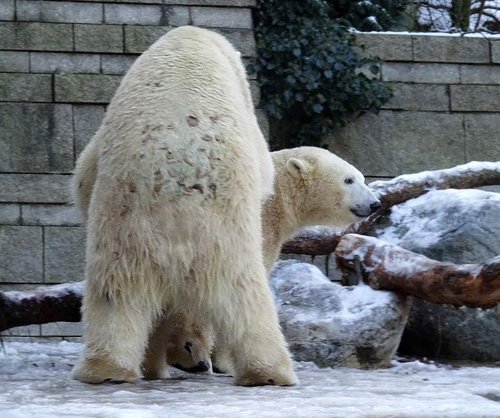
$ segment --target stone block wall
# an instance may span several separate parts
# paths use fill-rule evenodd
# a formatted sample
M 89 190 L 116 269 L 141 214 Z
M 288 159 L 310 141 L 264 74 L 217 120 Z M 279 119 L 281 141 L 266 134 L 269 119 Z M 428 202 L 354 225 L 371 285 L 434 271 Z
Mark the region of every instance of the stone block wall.
M 84 269 L 85 233 L 77 213 L 70 204 L 69 182 L 76 159 L 101 123 L 106 106 L 123 76 L 139 54 L 166 32 L 180 25 L 195 25 L 212 29 L 224 34 L 242 54 L 245 60 L 252 60 L 256 54 L 252 17 L 252 10 L 257 0 L 78 0 L 72 1 L 0 0 L 0 290 L 17 290 L 83 279 Z M 4 333 L 3 340 L 38 340 L 71 339 L 82 334 L 80 324 L 61 323 L 15 328 Z M 258 86 L 251 76 L 253 97 L 258 103 Z
M 466 36 L 419 34 L 386 34 L 366 33 L 356 35 L 357 41 L 364 53 L 379 56 L 385 61 L 382 66 L 380 77 L 391 85 L 395 96 L 384 107 L 378 115 L 365 115 L 345 128 L 336 131 L 323 142 L 332 150 L 355 165 L 369 178 L 389 178 L 406 173 L 445 168 L 475 160 L 500 161 L 500 36 L 487 37 L 479 35 Z

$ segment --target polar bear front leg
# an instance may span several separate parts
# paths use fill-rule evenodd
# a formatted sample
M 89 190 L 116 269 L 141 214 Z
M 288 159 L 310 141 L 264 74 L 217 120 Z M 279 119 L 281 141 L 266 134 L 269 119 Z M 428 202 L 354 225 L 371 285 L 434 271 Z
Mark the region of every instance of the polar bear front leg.
M 144 378 L 153 380 L 170 378 L 167 368 L 166 355 L 166 351 L 168 335 L 168 331 L 169 321 L 165 314 L 159 321 L 156 327 L 149 337 L 149 339 L 144 358 L 144 361 L 142 365 L 142 369 Z
M 231 354 L 236 380 L 236 384 L 244 386 L 279 385 L 283 386 L 296 385 L 298 381 L 293 369 L 292 361 L 279 325 L 270 290 L 264 272 L 261 280 L 257 280 L 251 276 L 242 279 L 236 290 L 237 294 L 230 300 L 226 300 L 227 314 L 222 322 L 223 326 L 218 329 L 218 347 L 223 346 L 222 353 L 227 350 Z
M 140 368 L 153 319 L 153 311 L 146 308 L 148 306 L 147 302 L 133 306 L 123 301 L 111 300 L 103 295 L 92 294 L 87 287 L 84 298 L 82 310 L 85 327 L 84 334 L 86 343 L 84 352 L 72 371 L 72 377 L 83 382 L 95 384 L 106 382 L 133 382 L 141 377 Z M 138 310 L 137 306 L 145 307 Z

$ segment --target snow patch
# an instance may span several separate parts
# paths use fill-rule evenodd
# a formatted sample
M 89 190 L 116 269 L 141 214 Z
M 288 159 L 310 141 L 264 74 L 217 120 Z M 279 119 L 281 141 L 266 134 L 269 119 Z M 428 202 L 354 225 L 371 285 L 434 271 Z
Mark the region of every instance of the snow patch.
M 209 418 L 260 417 L 265 418 L 334 417 L 399 417 L 403 418 L 482 417 L 492 418 L 500 416 L 500 403 L 494 400 L 500 397 L 500 367 L 472 367 L 452 368 L 438 364 L 428 364 L 418 361 L 404 362 L 394 359 L 392 368 L 368 371 L 344 368 L 332 369 L 321 369 L 310 363 L 294 363 L 301 384 L 290 388 L 270 387 L 245 388 L 235 386 L 232 378 L 225 375 L 196 375 L 174 371 L 170 379 L 154 381 L 143 381 L 136 384 L 120 384 L 88 385 L 68 379 L 70 374 L 60 364 L 71 364 L 83 348 L 81 344 L 67 343 L 47 344 L 7 343 L 0 359 L 0 417 L 5 418 L 25 418 L 31 416 L 39 418 L 65 417 L 70 418 L 154 418 L 165 417 L 188 418 Z M 6 367 L 15 362 L 19 368 L 11 369 L 12 374 L 4 374 Z M 22 363 L 31 363 L 44 366 L 27 370 Z

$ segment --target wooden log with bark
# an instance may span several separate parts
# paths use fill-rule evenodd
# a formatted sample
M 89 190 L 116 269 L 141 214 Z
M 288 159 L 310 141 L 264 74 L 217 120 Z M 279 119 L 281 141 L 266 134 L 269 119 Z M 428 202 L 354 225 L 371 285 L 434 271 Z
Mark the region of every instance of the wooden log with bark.
M 400 176 L 388 181 L 379 181 L 373 182 L 369 186 L 381 201 L 382 206 L 377 212 L 362 222 L 357 223 L 338 233 L 319 235 L 305 231 L 283 245 L 281 252 L 290 254 L 324 255 L 334 252 L 339 242 L 344 235 L 353 233 L 365 234 L 377 219 L 393 206 L 418 197 L 432 190 L 440 190 L 452 188 L 459 189 L 467 189 L 500 184 L 500 162 L 472 162 L 455 168 L 433 171 L 429 171 L 413 174 Z
M 352 274 L 361 275 L 364 282 L 377 290 L 389 290 L 414 296 L 432 303 L 484 308 L 492 308 L 500 302 L 500 255 L 483 264 L 464 264 L 460 265 L 432 260 L 422 255 L 405 250 L 395 245 L 370 237 L 353 234 L 348 234 L 343 237 L 337 247 L 335 253 L 337 264 L 345 277 Z
M 70 322 L 78 322 L 81 320 L 80 309 L 82 300 L 83 288 L 83 282 L 78 282 L 44 287 L 40 287 L 33 290 L 25 291 L 18 291 L 0 292 L 0 332 L 15 327 L 34 324 L 42 324 L 61 321 Z

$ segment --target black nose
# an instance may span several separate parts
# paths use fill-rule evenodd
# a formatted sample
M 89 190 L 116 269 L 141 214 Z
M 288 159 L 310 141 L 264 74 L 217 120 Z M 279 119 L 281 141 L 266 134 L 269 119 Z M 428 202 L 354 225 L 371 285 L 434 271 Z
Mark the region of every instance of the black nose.
M 378 201 L 375 202 L 370 204 L 370 206 L 371 214 L 375 213 L 381 207 L 381 203 Z
M 177 368 L 186 372 L 195 373 L 199 373 L 208 371 L 210 368 L 210 363 L 206 361 L 200 361 L 197 366 L 189 367 L 185 367 L 179 364 L 178 363 L 172 365 Z

